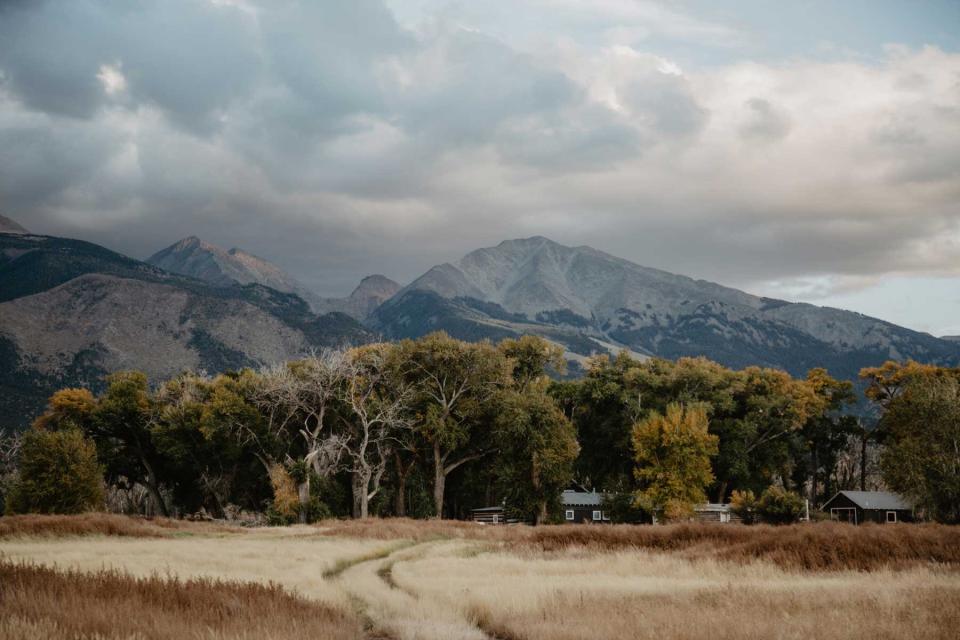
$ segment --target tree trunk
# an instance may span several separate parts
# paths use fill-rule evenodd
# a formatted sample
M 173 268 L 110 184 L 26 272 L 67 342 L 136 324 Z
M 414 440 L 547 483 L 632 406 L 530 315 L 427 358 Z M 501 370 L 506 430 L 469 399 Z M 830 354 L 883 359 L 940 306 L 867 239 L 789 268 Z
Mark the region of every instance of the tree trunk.
M 862 432 L 860 459 L 860 491 L 866 491 L 867 448 L 868 440 L 868 432 L 864 428 Z
M 306 524 L 308 521 L 308 517 L 310 493 L 310 485 L 309 476 L 308 474 L 304 481 L 298 485 L 298 491 L 299 509 L 298 520 L 300 524 Z
M 146 476 L 144 484 L 150 494 L 155 501 L 155 505 L 162 516 L 167 517 L 170 515 L 159 489 L 159 483 L 151 466 L 144 455 L 141 452 L 140 458 L 146 472 Z
M 538 505 L 537 511 L 534 518 L 534 526 L 536 526 L 545 523 L 547 519 L 547 504 L 546 500 L 541 500 Z
M 398 517 L 406 517 L 406 483 L 408 475 L 413 465 L 412 463 L 404 467 L 400 453 L 395 451 L 395 461 L 397 469 L 398 482 L 396 499 L 395 500 L 395 515 Z
M 368 471 L 355 471 L 352 476 L 353 510 L 353 517 L 363 519 L 367 518 L 369 514 L 369 486 L 372 473 Z
M 815 444 L 813 451 L 812 462 L 811 493 L 811 502 L 816 508 L 817 502 L 817 498 L 819 463 L 818 450 Z
M 435 475 L 434 482 L 434 493 L 435 515 L 438 519 L 443 519 L 443 508 L 445 484 L 446 473 L 444 467 L 444 461 L 441 455 L 439 443 L 434 443 L 434 450 Z
M 716 502 L 721 504 L 724 502 L 726 491 L 728 483 L 725 479 L 719 483 L 716 496 Z

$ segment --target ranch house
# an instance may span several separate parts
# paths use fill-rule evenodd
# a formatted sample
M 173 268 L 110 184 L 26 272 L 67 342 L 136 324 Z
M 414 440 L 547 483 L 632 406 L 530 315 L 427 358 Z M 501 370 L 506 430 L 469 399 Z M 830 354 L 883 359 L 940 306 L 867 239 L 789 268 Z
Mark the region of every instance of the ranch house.
M 824 513 L 829 513 L 832 520 L 857 524 L 868 522 L 883 523 L 910 522 L 914 520 L 914 508 L 901 497 L 894 493 L 875 491 L 841 491 L 825 503 L 821 509 Z

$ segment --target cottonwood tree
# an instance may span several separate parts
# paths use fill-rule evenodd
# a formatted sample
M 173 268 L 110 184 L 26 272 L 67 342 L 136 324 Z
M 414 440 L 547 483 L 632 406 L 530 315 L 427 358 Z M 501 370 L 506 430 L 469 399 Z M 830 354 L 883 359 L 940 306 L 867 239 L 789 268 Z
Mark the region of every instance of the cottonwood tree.
M 80 426 L 96 442 L 98 454 L 105 466 L 108 478 L 115 483 L 139 484 L 148 490 L 160 515 L 169 516 L 170 510 L 161 492 L 161 480 L 164 470 L 164 458 L 156 449 L 150 429 L 152 416 L 155 410 L 154 401 L 150 393 L 146 375 L 137 371 L 115 373 L 109 377 L 107 390 L 98 400 L 89 423 L 84 423 Z
M 938 372 L 921 374 L 904 383 L 900 392 L 889 401 L 880 423 L 884 446 L 880 462 L 884 480 L 891 489 L 911 499 L 939 522 L 960 523 L 960 371 L 942 369 Z
M 310 495 L 310 470 L 322 477 L 328 477 L 338 468 L 343 450 L 331 429 L 332 413 L 352 372 L 351 365 L 344 351 L 328 349 L 301 360 L 267 368 L 261 371 L 258 384 L 254 391 L 254 402 L 266 418 L 266 435 L 262 438 L 248 431 L 248 436 L 260 443 L 260 454 L 267 470 L 277 461 L 269 443 L 280 443 L 285 464 L 298 470 L 298 493 L 301 507 L 299 517 L 302 523 L 307 521 Z
M 858 431 L 859 422 L 855 417 L 841 414 L 846 406 L 855 401 L 852 382 L 834 379 L 825 369 L 817 368 L 808 372 L 806 382 L 817 396 L 822 399 L 822 411 L 813 411 L 802 428 L 804 444 L 809 454 L 809 458 L 797 465 L 798 472 L 803 474 L 809 482 L 811 503 L 815 505 L 820 503 L 820 481 L 823 477 L 824 496 L 827 500 L 833 495 L 832 477 L 837 467 L 841 453 L 845 447 L 850 436 Z
M 639 505 L 660 515 L 668 521 L 691 515 L 695 505 L 706 502 L 705 488 L 714 480 L 710 459 L 718 453 L 718 437 L 709 433 L 706 407 L 702 405 L 685 406 L 671 403 L 664 414 L 654 413 L 634 427 L 633 442 L 637 466 L 634 473 L 641 487 L 637 495 Z
M 257 508 L 266 485 L 255 448 L 243 437 L 243 430 L 263 435 L 263 419 L 256 407 L 245 399 L 246 389 L 252 381 L 250 371 L 211 378 L 193 373 L 182 374 L 160 386 L 155 395 L 155 408 L 150 427 L 151 435 L 158 451 L 167 460 L 165 477 L 179 506 L 194 510 L 202 505 L 219 517 L 223 517 L 230 503 L 244 503 L 247 508 Z
M 365 518 L 369 516 L 369 503 L 380 491 L 381 483 L 392 449 L 400 440 L 401 432 L 407 430 L 411 422 L 408 411 L 411 394 L 397 369 L 397 364 L 392 357 L 393 347 L 385 343 L 357 348 L 348 354 L 349 373 L 340 395 L 343 405 L 339 421 L 331 440 L 331 446 L 339 448 L 333 457 L 343 462 L 337 468 L 351 473 L 354 517 Z
M 495 464 L 499 487 L 509 507 L 539 524 L 547 520 L 549 507 L 555 506 L 561 491 L 573 480 L 573 465 L 580 450 L 573 425 L 547 393 L 545 383 L 531 383 L 521 390 L 506 390 L 496 399 L 496 414 L 494 432 L 498 453 Z
M 547 392 L 550 382 L 546 374 L 549 368 L 562 373 L 565 367 L 562 348 L 534 336 L 524 336 L 517 339 L 507 339 L 498 344 L 498 348 L 506 357 L 511 368 L 512 386 L 498 394 L 492 401 L 494 417 L 494 443 L 497 448 L 497 456 L 494 464 L 500 490 L 510 508 L 537 524 L 546 521 L 549 508 L 556 505 L 560 493 L 573 480 L 573 465 L 579 453 L 575 428 L 559 406 Z
M 510 364 L 498 350 L 488 343 L 466 343 L 439 332 L 424 337 L 416 341 L 406 340 L 399 345 L 399 356 L 406 365 L 405 377 L 412 389 L 416 411 L 415 426 L 432 454 L 434 507 L 436 516 L 442 519 L 446 480 L 451 473 L 466 463 L 484 456 L 492 451 L 489 441 L 489 433 L 484 431 L 486 404 L 496 393 L 510 383 Z

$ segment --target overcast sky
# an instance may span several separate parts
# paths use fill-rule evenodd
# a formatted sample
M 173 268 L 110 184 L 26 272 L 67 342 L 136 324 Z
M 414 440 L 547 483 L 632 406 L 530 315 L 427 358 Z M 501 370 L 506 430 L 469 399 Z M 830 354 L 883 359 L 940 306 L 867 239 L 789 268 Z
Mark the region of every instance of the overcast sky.
M 186 235 L 248 250 L 278 263 L 322 294 L 346 294 L 364 274 L 379 272 L 406 282 L 435 264 L 508 238 L 544 235 L 567 244 L 586 244 L 647 265 L 779 297 L 850 308 L 935 334 L 960 334 L 960 3 L 955 0 L 798 0 L 788 3 L 751 0 L 339 0 L 300 2 L 278 0 L 0 0 L 0 211 L 36 232 L 84 238 L 141 259 Z

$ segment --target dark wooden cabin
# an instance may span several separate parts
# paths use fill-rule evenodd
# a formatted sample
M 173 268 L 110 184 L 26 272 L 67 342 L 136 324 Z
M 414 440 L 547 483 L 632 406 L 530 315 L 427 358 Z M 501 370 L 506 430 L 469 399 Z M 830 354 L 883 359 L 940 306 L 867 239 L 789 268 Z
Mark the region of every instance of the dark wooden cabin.
M 572 490 L 565 490 L 561 496 L 561 502 L 565 522 L 569 523 L 610 522 L 609 514 L 603 508 L 603 495 L 595 492 L 587 492 Z
M 914 520 L 914 508 L 901 497 L 894 493 L 875 491 L 841 491 L 834 496 L 824 504 L 821 510 L 830 514 L 832 520 L 857 524 L 868 522 L 883 523 L 910 522 Z

